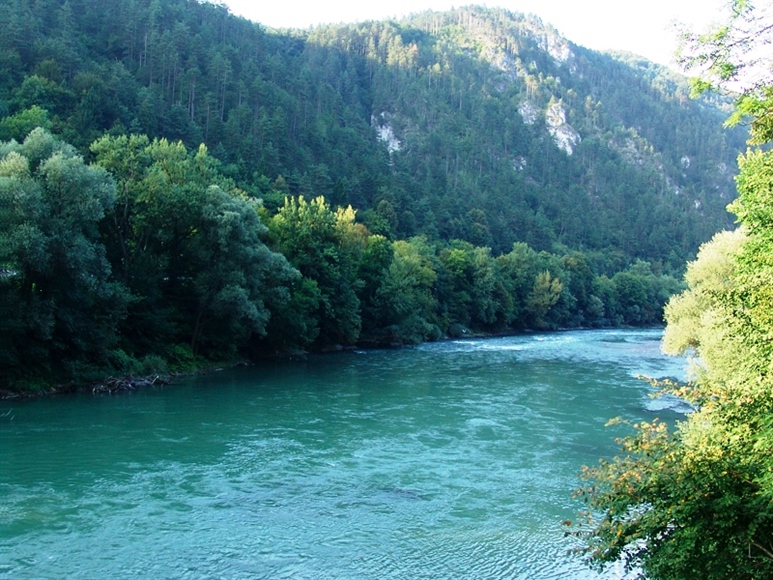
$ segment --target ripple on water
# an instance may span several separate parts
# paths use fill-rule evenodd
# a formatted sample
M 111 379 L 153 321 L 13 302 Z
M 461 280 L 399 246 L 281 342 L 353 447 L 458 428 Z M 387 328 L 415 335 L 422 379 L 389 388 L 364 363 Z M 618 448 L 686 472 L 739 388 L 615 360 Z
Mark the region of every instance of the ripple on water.
M 26 402 L 14 407 L 14 421 L 0 424 L 0 578 L 116 577 L 181 578 L 600 578 L 567 552 L 573 546 L 559 523 L 580 509 L 571 496 L 580 466 L 614 452 L 613 432 L 603 426 L 611 416 L 650 417 L 643 411 L 649 386 L 631 378 L 641 368 L 672 375 L 670 362 L 659 354 L 654 332 L 594 331 L 587 333 L 534 334 L 488 340 L 464 339 L 397 351 L 367 351 L 223 372 L 168 388 L 112 398 L 72 397 Z M 621 578 L 620 571 L 611 570 L 605 577 Z

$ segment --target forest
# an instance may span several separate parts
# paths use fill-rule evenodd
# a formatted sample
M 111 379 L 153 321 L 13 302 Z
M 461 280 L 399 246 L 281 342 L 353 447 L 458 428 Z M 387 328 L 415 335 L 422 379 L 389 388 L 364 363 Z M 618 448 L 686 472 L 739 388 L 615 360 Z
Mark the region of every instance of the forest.
M 756 579 L 773 577 L 773 150 L 773 79 L 760 47 L 773 29 L 770 13 L 745 0 L 733 0 L 727 22 L 705 34 L 685 34 L 683 62 L 699 79 L 689 80 L 630 54 L 601 54 L 573 44 L 533 16 L 473 6 L 390 21 L 275 31 L 230 15 L 224 6 L 191 0 L 117 0 L 108 11 L 96 0 L 11 0 L 0 4 L 0 257 L 0 390 L 5 394 L 47 392 L 52 386 L 83 385 L 110 375 L 155 375 L 268 356 L 364 346 L 397 346 L 450 337 L 522 331 L 665 324 L 663 350 L 690 358 L 690 381 L 655 383 L 656 391 L 685 399 L 694 409 L 680 420 L 631 424 L 617 455 L 585 468 L 577 494 L 588 506 L 568 528 L 591 567 L 623 564 L 628 574 L 661 579 Z
M 743 131 L 721 129 L 733 101 L 713 94 L 691 101 L 687 79 L 631 55 L 596 53 L 575 45 L 532 16 L 472 6 L 443 13 L 421 13 L 405 20 L 276 32 L 232 15 L 221 5 L 184 0 L 121 0 L 108 12 L 92 0 L 16 0 L 0 5 L 0 122 L 0 383 L 5 390 L 36 390 L 52 384 L 83 383 L 110 374 L 152 374 L 274 354 L 367 345 L 403 345 L 450 336 L 538 329 L 660 324 L 665 301 L 684 287 L 680 279 L 685 263 L 716 232 L 733 224 L 724 207 L 734 198 L 733 167 L 744 140 Z

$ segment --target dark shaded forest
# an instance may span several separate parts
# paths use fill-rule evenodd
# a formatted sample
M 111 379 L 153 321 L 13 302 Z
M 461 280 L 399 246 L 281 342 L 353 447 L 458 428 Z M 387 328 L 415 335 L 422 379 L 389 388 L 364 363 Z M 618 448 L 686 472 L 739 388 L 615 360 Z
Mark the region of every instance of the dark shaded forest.
M 0 96 L 0 320 L 0 380 L 15 389 L 121 373 L 150 373 L 269 353 L 364 344 L 395 345 L 482 332 L 661 323 L 663 303 L 682 286 L 675 279 L 703 241 L 732 223 L 724 208 L 733 197 L 732 169 L 745 137 L 721 129 L 729 107 L 719 99 L 690 100 L 686 79 L 631 55 L 605 55 L 578 47 L 533 17 L 477 7 L 419 15 L 404 21 L 325 27 L 304 31 L 272 31 L 232 15 L 222 6 L 185 0 L 121 0 L 110 11 L 96 1 L 13 0 L 0 6 Z

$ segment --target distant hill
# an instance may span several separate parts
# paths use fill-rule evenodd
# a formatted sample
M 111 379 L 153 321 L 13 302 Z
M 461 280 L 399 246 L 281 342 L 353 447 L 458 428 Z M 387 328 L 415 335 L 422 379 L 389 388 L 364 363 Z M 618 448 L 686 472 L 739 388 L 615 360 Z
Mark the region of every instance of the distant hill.
M 597 255 L 599 267 L 613 272 L 638 257 L 678 270 L 713 233 L 732 224 L 724 208 L 734 195 L 735 157 L 744 146 L 742 131 L 728 132 L 721 127 L 727 112 L 721 101 L 690 100 L 686 80 L 667 69 L 631 55 L 598 53 L 575 45 L 535 17 L 501 10 L 470 6 L 442 13 L 428 12 L 403 20 L 320 27 L 309 30 L 274 31 L 230 14 L 224 6 L 190 0 L 115 0 L 109 10 L 98 0 L 17 0 L 0 5 L 0 123 L 0 139 L 19 138 L 34 124 L 43 124 L 83 151 L 103 133 L 137 133 L 183 140 L 190 148 L 204 141 L 239 185 L 275 210 L 286 194 L 323 195 L 334 205 L 352 204 L 371 232 L 396 239 L 422 234 L 431 239 L 460 239 L 504 253 L 520 240 L 539 250 L 578 249 Z

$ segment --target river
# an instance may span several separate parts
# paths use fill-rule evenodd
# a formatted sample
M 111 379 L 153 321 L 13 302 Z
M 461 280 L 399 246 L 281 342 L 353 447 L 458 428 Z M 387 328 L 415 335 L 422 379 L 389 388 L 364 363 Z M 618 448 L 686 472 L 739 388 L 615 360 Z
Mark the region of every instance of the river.
M 581 506 L 572 496 L 581 466 L 615 454 L 614 437 L 625 431 L 604 426 L 615 415 L 634 420 L 680 417 L 649 398 L 650 386 L 635 376 L 683 376 L 683 361 L 659 354 L 660 330 L 599 330 L 450 341 L 399 350 L 354 351 L 222 371 L 167 386 L 118 395 L 71 395 L 21 401 L 0 401 L 0 578 L 365 578 L 511 578 L 536 579 L 621 577 L 618 568 L 596 575 L 571 553 L 572 538 L 564 538 L 562 520 L 575 518 Z

